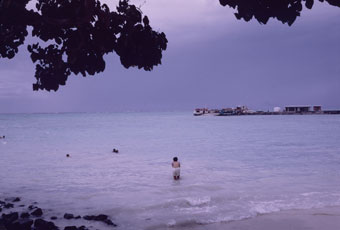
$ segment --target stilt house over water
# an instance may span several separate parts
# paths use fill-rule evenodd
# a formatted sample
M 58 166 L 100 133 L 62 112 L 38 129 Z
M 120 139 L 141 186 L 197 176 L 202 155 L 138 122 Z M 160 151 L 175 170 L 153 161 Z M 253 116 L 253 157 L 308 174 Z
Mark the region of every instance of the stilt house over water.
M 285 108 L 285 112 L 292 113 L 304 113 L 315 112 L 319 112 L 323 111 L 321 110 L 321 106 L 313 106 L 313 109 L 312 111 L 311 108 L 312 106 L 286 106 Z

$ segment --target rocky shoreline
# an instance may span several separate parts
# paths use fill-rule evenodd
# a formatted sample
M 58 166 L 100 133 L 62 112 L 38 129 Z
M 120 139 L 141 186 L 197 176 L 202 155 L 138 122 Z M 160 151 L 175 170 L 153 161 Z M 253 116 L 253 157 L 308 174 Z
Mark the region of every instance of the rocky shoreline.
M 38 202 L 33 202 L 33 204 L 27 205 L 22 203 L 20 197 L 10 197 L 0 201 L 0 230 L 58 230 L 63 229 L 56 225 L 54 221 L 62 218 L 66 220 L 73 220 L 82 219 L 87 221 L 91 221 L 100 222 L 108 226 L 117 227 L 117 224 L 113 223 L 109 216 L 104 214 L 94 215 L 86 215 L 82 216 L 69 213 L 65 213 L 62 217 L 54 216 L 50 217 L 47 221 L 43 210 L 37 206 Z M 78 226 L 70 225 L 63 228 L 65 230 L 89 230 L 94 228 L 91 226 L 89 227 L 84 225 Z

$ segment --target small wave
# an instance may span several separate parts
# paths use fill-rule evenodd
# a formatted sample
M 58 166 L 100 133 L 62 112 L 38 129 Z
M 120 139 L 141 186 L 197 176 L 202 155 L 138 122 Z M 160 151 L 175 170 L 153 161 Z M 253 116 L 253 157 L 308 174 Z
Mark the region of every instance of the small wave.
M 281 211 L 283 207 L 284 207 L 288 206 L 282 202 L 284 201 L 280 200 L 274 200 L 272 201 L 253 202 L 251 202 L 252 204 L 250 209 L 250 213 L 255 214 L 253 215 L 258 215 L 271 213 Z
M 203 197 L 199 197 L 195 198 L 191 197 L 185 199 L 188 205 L 193 206 L 200 206 L 207 205 L 211 202 L 211 198 L 210 196 L 207 196 Z
M 320 194 L 320 192 L 305 192 L 307 193 L 303 193 L 300 195 L 305 196 L 310 196 Z
M 202 197 L 190 197 L 182 198 L 170 199 L 166 201 L 166 203 L 159 204 L 151 206 L 149 207 L 152 208 L 159 208 L 157 207 L 167 208 L 171 207 L 184 208 L 198 207 L 202 207 L 210 205 L 211 201 L 211 197 L 209 196 L 204 196 Z
M 176 221 L 175 220 L 171 220 L 167 223 L 167 227 L 174 227 L 176 225 Z
M 203 214 L 212 213 L 217 207 L 215 206 L 207 206 L 203 207 L 193 207 L 181 208 L 177 209 L 182 213 L 193 214 L 200 214 L 205 213 Z

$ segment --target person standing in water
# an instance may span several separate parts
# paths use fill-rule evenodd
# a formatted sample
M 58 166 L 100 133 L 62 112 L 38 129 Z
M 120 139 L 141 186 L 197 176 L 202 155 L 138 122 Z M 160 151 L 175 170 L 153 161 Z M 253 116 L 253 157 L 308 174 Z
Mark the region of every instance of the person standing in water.
M 180 178 L 180 162 L 179 162 L 177 157 L 174 157 L 173 159 L 172 166 L 173 170 L 173 174 L 174 180 L 179 180 Z

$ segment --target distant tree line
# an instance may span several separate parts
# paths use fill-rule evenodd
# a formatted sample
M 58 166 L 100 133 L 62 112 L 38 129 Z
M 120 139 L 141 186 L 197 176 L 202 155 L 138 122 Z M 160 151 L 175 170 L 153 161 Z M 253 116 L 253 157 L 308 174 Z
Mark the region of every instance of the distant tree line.
M 33 90 L 52 90 L 57 91 L 60 85 L 65 85 L 68 77 L 72 74 L 92 75 L 104 71 L 106 65 L 103 56 L 115 51 L 120 58 L 121 63 L 125 68 L 136 67 L 149 71 L 156 65 L 161 64 L 162 52 L 166 50 L 168 42 L 165 33 L 154 31 L 151 27 L 147 16 L 143 16 L 141 10 L 127 0 L 120 0 L 115 12 L 111 11 L 106 4 L 101 4 L 100 0 L 37 0 L 34 10 L 28 10 L 26 6 L 30 0 L 0 0 L 0 58 L 14 59 L 20 47 L 24 43 L 29 31 L 39 42 L 27 45 L 32 61 L 36 64 L 35 75 L 36 81 L 33 85 Z M 303 5 L 310 10 L 313 6 L 315 0 L 220 0 L 220 5 L 234 8 L 236 18 L 248 21 L 254 18 L 262 24 L 266 24 L 271 17 L 291 26 L 302 11 Z M 318 0 L 322 2 L 326 1 L 331 5 L 340 7 L 340 0 Z

